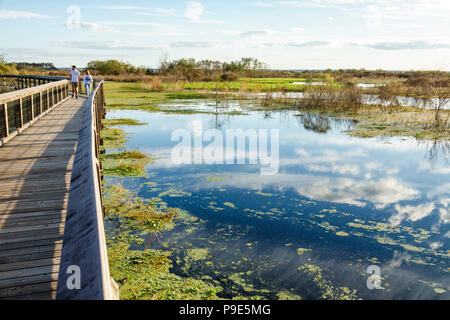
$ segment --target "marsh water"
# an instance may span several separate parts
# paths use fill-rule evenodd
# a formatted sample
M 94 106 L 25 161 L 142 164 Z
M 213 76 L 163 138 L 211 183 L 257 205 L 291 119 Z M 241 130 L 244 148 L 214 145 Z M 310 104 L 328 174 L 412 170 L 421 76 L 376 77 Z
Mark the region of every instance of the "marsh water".
M 106 184 L 120 183 L 144 199 L 163 202 L 169 207 L 182 209 L 189 218 L 177 219 L 174 227 L 156 239 L 150 236 L 143 245 L 134 245 L 133 250 L 158 249 L 172 251 L 173 273 L 185 277 L 191 277 L 212 283 L 222 288 L 217 294 L 220 298 L 296 299 L 450 299 L 450 227 L 450 171 L 447 146 L 430 141 L 418 142 L 414 139 L 401 137 L 364 139 L 349 136 L 344 132 L 355 126 L 352 121 L 326 118 L 313 114 L 294 112 L 267 112 L 244 110 L 239 101 L 218 106 L 201 100 L 181 102 L 185 113 L 126 110 L 108 111 L 107 118 L 131 118 L 149 123 L 144 126 L 125 126 L 121 128 L 130 133 L 126 150 L 139 150 L 152 156 L 156 160 L 147 166 L 147 176 L 140 178 L 106 177 Z M 204 129 L 278 129 L 280 139 L 278 175 L 261 175 L 259 165 L 237 165 L 201 164 L 175 165 L 171 159 L 171 150 L 178 143 L 170 140 L 172 132 L 183 127 L 192 132 L 193 124 L 201 122 Z M 230 111 L 244 111 L 238 114 Z

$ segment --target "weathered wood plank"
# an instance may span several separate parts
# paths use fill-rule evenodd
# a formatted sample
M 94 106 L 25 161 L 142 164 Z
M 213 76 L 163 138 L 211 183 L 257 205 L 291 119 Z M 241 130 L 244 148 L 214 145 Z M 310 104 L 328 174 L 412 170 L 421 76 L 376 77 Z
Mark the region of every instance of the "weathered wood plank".
M 51 273 L 58 272 L 59 268 L 59 265 L 49 265 L 51 266 L 46 266 L 31 268 L 25 269 L 0 272 L 0 280 L 12 279 L 17 278 L 25 277 Z
M 24 246 L 17 245 L 17 247 L 13 246 L 5 247 L 0 247 L 0 258 L 5 258 L 17 256 L 26 255 L 39 254 L 47 252 L 53 252 L 62 248 L 62 240 L 53 241 L 45 240 L 40 240 L 42 241 L 37 241 L 33 243 L 23 242 Z
M 0 239 L 0 247 L 1 247 L 12 244 L 17 244 L 26 242 L 30 242 L 42 240 L 48 240 L 57 241 L 63 239 L 63 234 L 57 234 L 51 233 L 49 234 L 44 234 L 34 235 L 26 237 L 20 237 L 14 238 Z
M 56 298 L 56 294 L 54 290 L 52 291 L 51 291 L 40 293 L 29 294 L 21 296 L 16 296 L 4 298 L 0 298 L 2 300 L 4 300 L 9 301 L 7 300 L 21 301 L 34 300 L 38 301 L 53 300 Z
M 0 257 L 0 267 L 4 264 L 12 264 L 20 262 L 36 260 L 49 259 L 58 258 L 61 256 L 61 252 L 62 244 L 61 246 L 60 244 L 59 249 L 53 248 L 52 249 L 47 251 L 29 254 L 21 255 L 13 255 L 15 256 L 10 255 L 6 257 Z
M 40 274 L 32 276 L 26 277 L 16 278 L 10 279 L 0 280 L 0 287 L 1 289 L 14 287 L 15 286 L 28 285 L 32 284 L 45 283 L 51 282 L 56 280 L 58 275 L 55 273 L 43 273 L 45 274 Z
M 53 258 L 42 259 L 36 260 L 28 260 L 22 261 L 20 262 L 16 261 L 12 263 L 8 263 L 0 264 L 0 272 L 4 272 L 8 271 L 24 269 L 49 266 L 56 265 L 58 265 L 60 261 L 60 258 L 56 257 Z

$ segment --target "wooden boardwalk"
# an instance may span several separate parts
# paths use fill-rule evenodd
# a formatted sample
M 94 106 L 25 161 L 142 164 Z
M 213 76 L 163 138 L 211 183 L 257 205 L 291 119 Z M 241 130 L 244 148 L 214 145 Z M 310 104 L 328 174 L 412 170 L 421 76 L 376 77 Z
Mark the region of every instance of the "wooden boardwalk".
M 70 182 L 72 165 L 75 154 L 82 116 L 82 105 L 87 100 L 81 96 L 78 100 L 70 98 L 27 129 L 0 148 L 0 299 L 55 299 L 56 292 Z

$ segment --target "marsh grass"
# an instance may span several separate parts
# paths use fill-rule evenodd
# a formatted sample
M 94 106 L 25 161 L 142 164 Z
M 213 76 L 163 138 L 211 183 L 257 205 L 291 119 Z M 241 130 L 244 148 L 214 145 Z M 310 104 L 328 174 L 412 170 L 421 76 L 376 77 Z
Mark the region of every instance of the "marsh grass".
M 115 128 L 105 127 L 101 132 L 101 137 L 103 140 L 103 144 L 101 148 L 102 150 L 109 149 L 116 149 L 123 148 L 126 141 L 126 133 L 124 130 Z
M 297 107 L 307 108 L 311 110 L 319 109 L 329 111 L 327 112 L 348 113 L 355 113 L 365 105 L 364 101 L 364 97 L 360 89 L 354 88 L 341 88 L 330 85 L 323 86 L 312 86 L 307 88 L 304 92 L 304 98 L 294 102 Z

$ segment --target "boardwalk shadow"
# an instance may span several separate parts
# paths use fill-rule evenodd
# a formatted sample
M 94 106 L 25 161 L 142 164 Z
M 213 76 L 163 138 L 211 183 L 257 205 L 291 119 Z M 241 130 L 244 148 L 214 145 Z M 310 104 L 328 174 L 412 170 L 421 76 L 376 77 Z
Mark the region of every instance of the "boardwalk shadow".
M 0 299 L 54 299 L 55 297 L 64 230 L 64 225 L 70 182 L 72 163 L 74 159 L 82 114 L 82 105 L 86 99 L 69 99 L 22 133 L 0 148 Z

